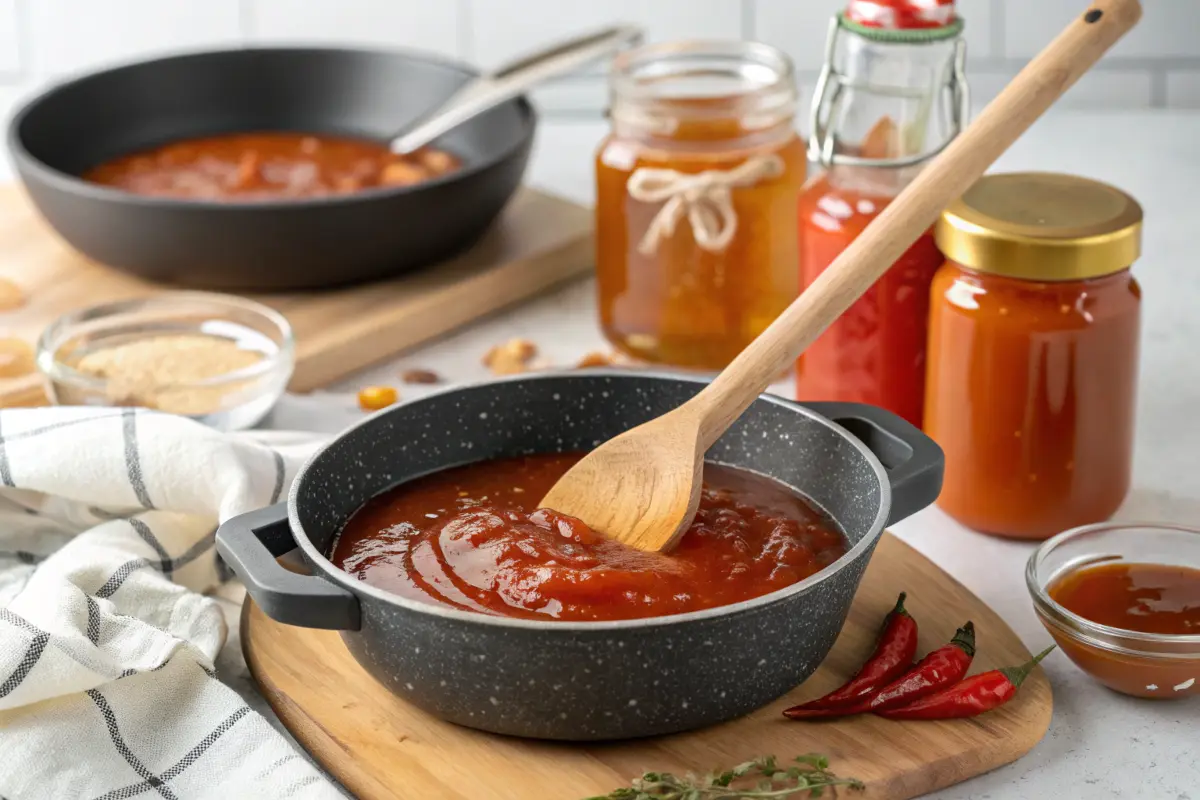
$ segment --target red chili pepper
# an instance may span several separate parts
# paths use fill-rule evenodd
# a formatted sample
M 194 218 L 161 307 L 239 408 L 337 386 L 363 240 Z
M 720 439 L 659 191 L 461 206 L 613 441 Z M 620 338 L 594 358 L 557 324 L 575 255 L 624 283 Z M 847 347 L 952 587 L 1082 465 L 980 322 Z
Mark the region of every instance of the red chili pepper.
M 801 709 L 816 709 L 836 707 L 851 704 L 863 698 L 876 689 L 888 683 L 910 667 L 916 651 L 917 641 L 917 624 L 904 608 L 905 593 L 901 593 L 894 608 L 887 616 L 873 652 L 852 679 L 831 693 L 797 707 Z
M 810 708 L 798 706 L 784 710 L 784 715 L 793 719 L 808 719 L 838 717 L 867 712 L 879 711 L 902 706 L 961 680 L 969 668 L 975 652 L 974 624 L 969 622 L 959 628 L 950 643 L 931 652 L 901 677 L 852 704 L 827 708 Z
M 930 720 L 972 717 L 1001 706 L 1013 697 L 1017 690 L 1039 662 L 1054 649 L 1053 645 L 1020 667 L 1008 667 L 975 675 L 902 707 L 878 712 L 881 717 L 898 720 Z

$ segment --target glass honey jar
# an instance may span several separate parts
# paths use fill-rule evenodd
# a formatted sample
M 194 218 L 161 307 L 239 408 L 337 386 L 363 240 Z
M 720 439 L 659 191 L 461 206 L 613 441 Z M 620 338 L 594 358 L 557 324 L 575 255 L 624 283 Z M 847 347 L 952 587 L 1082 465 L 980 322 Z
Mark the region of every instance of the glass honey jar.
M 1045 172 L 986 175 L 945 211 L 935 228 L 936 243 L 947 258 L 934 277 L 931 295 L 928 367 L 925 398 L 925 429 L 945 451 L 945 477 L 938 505 L 956 520 L 976 530 L 1012 538 L 1043 539 L 1067 529 L 1106 520 L 1120 506 L 1129 489 L 1133 452 L 1141 293 L 1130 268 L 1140 253 L 1142 210 L 1135 200 L 1112 186 L 1073 176 Z
M 796 201 L 806 173 L 805 149 L 794 128 L 797 94 L 792 64 L 784 53 L 762 43 L 736 41 L 689 41 L 650 45 L 623 53 L 614 62 L 610 80 L 610 132 L 596 153 L 596 261 L 599 309 L 603 333 L 617 349 L 637 360 L 703 370 L 720 370 L 777 317 L 798 294 Z

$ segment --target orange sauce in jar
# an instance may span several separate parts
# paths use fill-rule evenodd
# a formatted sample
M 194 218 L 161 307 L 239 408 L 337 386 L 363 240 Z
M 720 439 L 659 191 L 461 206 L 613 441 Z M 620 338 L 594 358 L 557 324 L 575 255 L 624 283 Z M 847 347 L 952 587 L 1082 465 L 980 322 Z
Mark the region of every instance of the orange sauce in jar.
M 1108 519 L 1126 497 L 1131 476 L 1141 290 L 1129 271 L 1086 281 L 1036 283 L 975 272 L 948 261 L 933 280 L 926 432 L 942 446 L 946 457 L 946 478 L 937 504 L 963 524 L 980 531 L 1020 538 L 1043 539 L 1067 529 Z
M 1030 173 L 986 176 L 945 212 L 937 227 L 937 242 L 949 259 L 939 270 L 932 285 L 924 429 L 945 452 L 946 472 L 938 505 L 956 520 L 976 530 L 1014 538 L 1043 539 L 1067 529 L 1108 519 L 1126 497 L 1131 475 L 1139 344 L 1141 290 L 1129 268 L 1140 248 L 1141 209 L 1132 198 L 1106 185 L 1068 176 Z
M 705 91 L 713 77 L 689 65 L 688 59 L 704 57 L 704 42 L 661 53 L 658 45 L 632 52 L 614 66 L 613 130 L 596 151 L 596 263 L 601 329 L 616 348 L 639 360 L 707 370 L 721 369 L 777 317 L 798 294 L 797 260 L 796 201 L 806 173 L 806 152 L 793 127 L 795 92 L 790 65 L 781 53 L 773 52 L 775 81 L 717 92 Z M 639 70 L 662 62 L 669 74 L 666 79 L 638 78 Z M 745 48 L 746 42 L 717 43 L 724 48 Z

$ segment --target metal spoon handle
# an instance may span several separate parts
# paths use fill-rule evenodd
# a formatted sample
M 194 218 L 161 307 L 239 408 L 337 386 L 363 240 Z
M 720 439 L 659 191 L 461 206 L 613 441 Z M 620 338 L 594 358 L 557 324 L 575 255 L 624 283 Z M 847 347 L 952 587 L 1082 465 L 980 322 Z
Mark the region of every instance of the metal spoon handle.
M 625 47 L 639 43 L 642 37 L 641 28 L 628 25 L 619 25 L 577 38 L 522 57 L 505 65 L 491 74 L 478 77 L 460 88 L 448 101 L 413 128 L 394 139 L 389 146 L 393 152 L 402 154 L 412 152 L 473 117 L 505 101 L 521 94 L 533 86 L 578 69 L 592 62 L 614 54 Z

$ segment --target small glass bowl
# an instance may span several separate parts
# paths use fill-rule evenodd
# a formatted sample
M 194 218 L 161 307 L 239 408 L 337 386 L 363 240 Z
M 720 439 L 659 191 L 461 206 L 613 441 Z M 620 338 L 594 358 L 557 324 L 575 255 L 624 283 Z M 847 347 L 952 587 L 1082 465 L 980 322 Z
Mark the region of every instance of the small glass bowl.
M 1128 695 L 1158 699 L 1175 699 L 1200 693 L 1200 634 L 1173 635 L 1138 632 L 1095 623 L 1065 609 L 1050 597 L 1047 588 L 1067 573 L 1089 565 L 1119 561 L 1200 568 L 1200 529 L 1168 524 L 1146 523 L 1102 523 L 1071 529 L 1040 544 L 1027 563 L 1026 582 L 1038 617 L 1066 655 L 1087 674 L 1109 688 Z
M 222 431 L 242 430 L 258 423 L 282 396 L 294 368 L 294 338 L 290 325 L 281 314 L 257 302 L 222 294 L 178 291 L 147 298 L 106 303 L 71 312 L 56 320 L 44 330 L 37 346 L 37 365 L 48 380 L 51 400 L 59 405 L 139 405 L 185 416 Z M 139 385 L 136 397 L 123 396 L 111 380 L 81 371 L 73 365 L 89 353 L 153 337 L 170 335 L 205 335 L 232 340 L 239 348 L 262 353 L 261 359 L 244 367 L 199 381 Z

